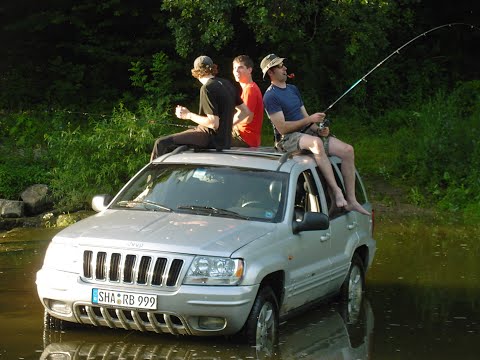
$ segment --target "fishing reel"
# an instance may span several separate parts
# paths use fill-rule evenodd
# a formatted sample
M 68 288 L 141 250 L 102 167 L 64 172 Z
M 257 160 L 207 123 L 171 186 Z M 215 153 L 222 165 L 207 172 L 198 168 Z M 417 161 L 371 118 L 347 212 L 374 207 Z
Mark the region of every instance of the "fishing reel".
M 319 132 L 325 128 L 330 126 L 331 122 L 329 119 L 325 118 L 322 123 L 317 123 L 318 130 L 317 131 Z M 304 133 L 310 128 L 313 123 L 311 123 L 303 128 L 300 132 Z
M 329 127 L 331 123 L 329 119 L 325 118 L 323 122 L 322 123 L 318 123 L 317 125 L 319 129 L 319 130 L 323 130 L 324 128 Z

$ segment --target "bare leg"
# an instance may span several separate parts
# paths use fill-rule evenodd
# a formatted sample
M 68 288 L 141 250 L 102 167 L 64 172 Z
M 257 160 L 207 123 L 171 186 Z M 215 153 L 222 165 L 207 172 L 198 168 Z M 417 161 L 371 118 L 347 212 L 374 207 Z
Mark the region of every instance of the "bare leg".
M 369 216 L 371 214 L 361 206 L 356 199 L 355 190 L 355 175 L 354 154 L 354 150 L 352 146 L 341 141 L 336 138 L 331 137 L 329 141 L 329 154 L 340 157 L 342 160 L 341 171 L 344 179 L 346 190 L 346 199 L 348 204 L 345 208 L 350 211 L 355 211 Z
M 329 187 L 332 191 L 334 195 L 335 199 L 336 206 L 340 208 L 345 207 L 349 204 L 346 201 L 341 190 L 338 186 L 335 179 L 331 165 L 326 155 L 324 150 L 322 141 L 320 138 L 309 135 L 305 135 L 301 137 L 299 144 L 300 148 L 310 150 L 313 154 L 318 166 L 324 177 Z

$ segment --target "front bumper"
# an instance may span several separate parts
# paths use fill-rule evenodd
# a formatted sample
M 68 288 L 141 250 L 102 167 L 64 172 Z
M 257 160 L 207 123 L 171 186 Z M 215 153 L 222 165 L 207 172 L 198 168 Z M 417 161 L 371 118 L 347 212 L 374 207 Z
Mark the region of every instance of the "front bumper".
M 231 335 L 241 330 L 249 314 L 260 285 L 248 286 L 203 286 L 181 285 L 176 292 L 167 292 L 149 287 L 114 287 L 110 284 L 94 284 L 83 282 L 78 274 L 48 269 L 41 269 L 37 274 L 36 282 L 38 295 L 47 312 L 56 318 L 71 322 L 131 330 L 149 331 L 153 332 L 201 336 L 214 335 Z M 109 290 L 137 292 L 157 295 L 158 310 L 144 310 L 91 304 L 92 288 L 100 288 Z M 65 309 L 61 312 L 54 310 L 61 303 Z

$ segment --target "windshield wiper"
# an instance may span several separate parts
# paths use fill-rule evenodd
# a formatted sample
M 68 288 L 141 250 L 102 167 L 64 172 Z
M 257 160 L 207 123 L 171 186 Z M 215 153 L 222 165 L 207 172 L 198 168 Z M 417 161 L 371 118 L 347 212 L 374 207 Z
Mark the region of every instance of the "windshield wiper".
M 143 205 L 146 209 L 150 207 L 154 207 L 155 209 L 159 209 L 163 211 L 171 212 L 174 211 L 170 208 L 159 203 L 154 202 L 149 200 L 141 200 L 139 201 L 120 201 L 115 204 L 118 206 L 132 208 L 138 204 Z
M 154 202 L 149 200 L 144 200 L 140 202 L 145 206 L 146 205 L 152 206 L 158 209 L 169 212 L 173 211 L 172 209 L 166 206 L 159 203 Z
M 179 205 L 176 209 L 185 210 L 190 210 L 198 214 L 216 215 L 223 216 L 231 217 L 241 219 L 247 220 L 251 219 L 247 216 L 242 215 L 236 212 L 225 209 L 208 206 L 188 205 Z

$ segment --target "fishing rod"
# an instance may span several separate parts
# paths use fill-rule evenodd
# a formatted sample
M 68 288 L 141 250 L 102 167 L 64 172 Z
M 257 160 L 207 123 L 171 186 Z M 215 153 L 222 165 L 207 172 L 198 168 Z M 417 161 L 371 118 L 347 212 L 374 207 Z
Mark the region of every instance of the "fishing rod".
M 326 113 L 329 110 L 339 101 L 358 85 L 360 83 L 365 80 L 368 76 L 378 68 L 390 58 L 396 54 L 399 54 L 400 50 L 401 50 L 413 42 L 422 37 L 427 35 L 427 34 L 432 32 L 446 27 L 461 26 L 466 26 L 472 28 L 470 29 L 476 28 L 474 29 L 480 30 L 480 28 L 470 24 L 464 23 L 450 23 L 441 25 L 424 32 L 413 38 L 395 50 L 390 54 L 382 60 L 358 80 L 338 98 L 330 105 L 329 105 L 327 109 L 322 112 Z
M 49 109 L 51 110 L 46 111 L 48 110 L 43 111 L 46 113 L 51 112 L 57 113 L 76 114 L 86 116 L 106 118 L 110 115 L 95 113 L 83 112 L 77 111 L 65 110 Z M 174 123 L 160 121 L 162 122 L 159 122 L 160 125 L 171 126 L 189 129 L 197 128 L 196 127 L 195 125 L 185 125 Z M 133 116 L 133 119 L 135 119 L 135 116 Z M 151 122 L 155 120 L 153 120 L 148 121 Z

